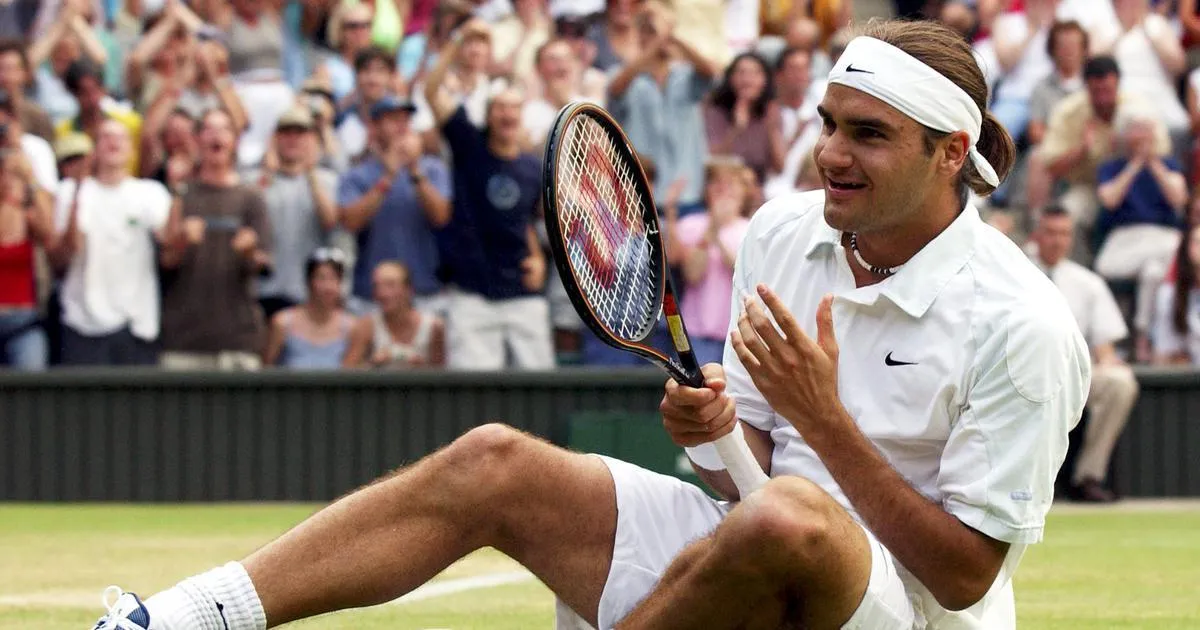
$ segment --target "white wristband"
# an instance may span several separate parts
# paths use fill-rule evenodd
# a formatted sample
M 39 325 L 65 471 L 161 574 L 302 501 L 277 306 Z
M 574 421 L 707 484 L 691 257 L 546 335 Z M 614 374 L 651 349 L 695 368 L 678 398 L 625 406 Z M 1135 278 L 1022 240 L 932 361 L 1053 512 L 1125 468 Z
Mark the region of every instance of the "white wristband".
M 719 455 L 714 443 L 707 443 L 694 447 L 685 447 L 685 451 L 691 461 L 698 466 L 704 469 L 712 471 L 718 471 L 725 470 L 726 466 Z

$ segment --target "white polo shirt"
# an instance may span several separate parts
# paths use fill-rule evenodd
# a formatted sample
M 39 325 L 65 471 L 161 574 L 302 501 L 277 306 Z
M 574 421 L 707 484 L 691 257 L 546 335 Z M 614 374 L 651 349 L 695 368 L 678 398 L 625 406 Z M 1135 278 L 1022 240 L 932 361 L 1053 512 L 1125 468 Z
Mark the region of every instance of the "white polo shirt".
M 160 308 L 155 233 L 166 225 L 172 201 L 169 192 L 161 183 L 149 179 L 125 178 L 119 185 L 108 187 L 90 177 L 83 180 L 77 213 L 77 228 L 83 236 L 83 246 L 73 257 L 62 284 L 61 297 L 64 323 L 82 335 L 101 336 L 112 334 L 128 326 L 133 335 L 147 341 L 154 341 L 160 333 Z M 57 197 L 56 226 L 60 234 L 66 230 L 77 182 L 69 179 L 60 184 Z
M 1091 348 L 1120 341 L 1128 336 L 1128 329 L 1123 316 L 1107 283 L 1099 274 L 1069 259 L 1063 259 L 1046 272 L 1064 296 L 1085 339 Z M 1038 259 L 1034 258 L 1035 264 L 1045 271 L 1045 265 Z
M 1089 390 L 1091 362 L 1086 344 L 1061 293 L 1012 241 L 982 222 L 975 208 L 968 206 L 954 222 L 891 277 L 875 285 L 857 288 L 838 232 L 825 223 L 823 190 L 780 197 L 764 205 L 753 218 L 736 262 L 732 327 L 741 311 L 740 295 L 751 295 L 759 282 L 775 290 L 811 337 L 816 338 L 815 314 L 821 297 L 832 292 L 835 329 L 840 351 L 838 396 L 863 433 L 911 486 L 971 527 L 1012 546 L 990 594 L 965 612 L 949 613 L 911 576 L 903 576 L 919 612 L 931 628 L 1012 628 L 1016 625 L 1010 580 L 1026 545 L 1039 541 L 1052 498 L 1054 477 L 1065 457 L 1068 431 L 1078 422 Z M 819 484 L 857 519 L 858 515 L 820 459 L 788 421 L 776 414 L 756 389 L 730 345 L 723 359 L 729 388 L 743 421 L 770 433 L 775 444 L 771 476 L 798 475 Z

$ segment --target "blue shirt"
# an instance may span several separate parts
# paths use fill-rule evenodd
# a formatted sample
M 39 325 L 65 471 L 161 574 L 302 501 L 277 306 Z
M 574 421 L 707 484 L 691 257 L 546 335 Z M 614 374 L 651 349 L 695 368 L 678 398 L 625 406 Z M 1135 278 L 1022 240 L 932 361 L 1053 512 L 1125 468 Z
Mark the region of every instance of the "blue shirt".
M 453 155 L 454 185 L 453 216 L 448 225 L 440 232 L 438 241 L 444 269 L 444 280 L 465 290 L 495 300 L 512 298 L 531 294 L 522 283 L 521 262 L 529 255 L 527 235 L 536 212 L 540 193 L 541 175 L 540 159 L 526 152 L 511 160 L 499 159 L 488 150 L 485 133 L 471 123 L 464 108 L 460 106 L 442 128 Z
M 654 183 L 654 197 L 663 200 L 670 185 L 681 177 L 686 182 L 679 201 L 684 207 L 702 201 L 704 182 L 704 166 L 708 151 L 701 104 L 713 87 L 713 81 L 696 72 L 688 63 L 678 62 L 671 66 L 665 82 L 661 87 L 649 73 L 641 73 L 632 80 L 623 94 L 609 101 L 609 110 L 622 127 L 635 150 L 653 159 L 657 168 L 657 177 Z
M 436 238 L 417 196 L 416 190 L 408 172 L 401 169 L 373 218 L 357 235 L 358 252 L 353 273 L 352 291 L 354 295 L 367 299 L 371 298 L 371 273 L 376 265 L 386 260 L 399 260 L 408 267 L 414 293 L 419 296 L 430 295 L 442 288 L 437 275 L 439 260 Z M 386 172 L 382 164 L 376 157 L 370 157 L 344 174 L 338 183 L 337 202 L 340 207 L 356 202 L 368 192 Z M 449 198 L 451 191 L 450 176 L 444 164 L 438 159 L 426 156 L 420 159 L 420 169 L 439 193 Z
M 1135 177 L 1123 201 L 1114 209 L 1102 208 L 1097 224 L 1097 229 L 1104 233 L 1123 226 L 1138 224 L 1154 224 L 1172 227 L 1181 227 L 1179 216 L 1168 201 L 1163 191 L 1154 178 L 1149 166 L 1145 166 Z M 1118 158 L 1102 163 L 1098 170 L 1098 183 L 1102 185 L 1115 179 L 1127 165 L 1128 159 Z M 1182 172 L 1179 164 L 1173 157 L 1167 157 L 1162 159 L 1166 167 L 1173 172 Z

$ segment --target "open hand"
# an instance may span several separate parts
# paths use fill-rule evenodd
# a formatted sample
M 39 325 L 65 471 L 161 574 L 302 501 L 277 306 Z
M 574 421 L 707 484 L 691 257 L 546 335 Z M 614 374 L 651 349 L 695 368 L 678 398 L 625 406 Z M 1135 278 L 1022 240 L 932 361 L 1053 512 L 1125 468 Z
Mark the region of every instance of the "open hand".
M 838 397 L 838 346 L 834 334 L 832 314 L 832 296 L 825 296 L 820 303 L 816 316 L 818 333 L 815 341 L 805 334 L 794 317 L 776 294 L 764 285 L 758 285 L 758 294 L 780 327 L 778 331 L 758 301 L 748 296 L 736 330 L 731 333 L 731 344 L 753 382 L 773 410 L 791 422 L 802 435 L 818 423 L 837 417 L 841 406 Z

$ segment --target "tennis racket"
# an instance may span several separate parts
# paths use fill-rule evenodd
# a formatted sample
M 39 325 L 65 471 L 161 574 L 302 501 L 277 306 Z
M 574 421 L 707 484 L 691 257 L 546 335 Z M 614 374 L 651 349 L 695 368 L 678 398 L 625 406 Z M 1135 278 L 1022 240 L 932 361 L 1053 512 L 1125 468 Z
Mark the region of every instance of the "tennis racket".
M 704 379 L 689 340 L 670 278 L 650 185 L 622 129 L 605 110 L 591 103 L 573 102 L 559 112 L 548 139 L 544 164 L 543 203 L 548 239 L 557 268 L 573 306 L 587 327 L 608 345 L 640 356 L 663 368 L 676 382 L 695 388 L 704 388 Z M 768 479 L 752 454 L 740 428 L 713 443 L 743 498 L 763 485 Z M 661 315 L 665 314 L 676 357 L 667 356 L 647 343 Z

